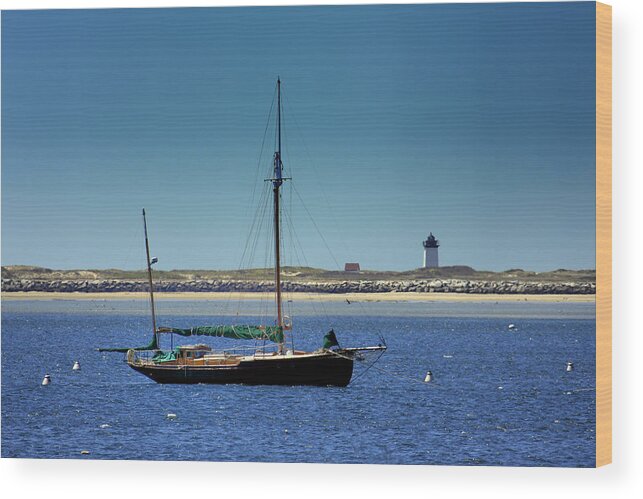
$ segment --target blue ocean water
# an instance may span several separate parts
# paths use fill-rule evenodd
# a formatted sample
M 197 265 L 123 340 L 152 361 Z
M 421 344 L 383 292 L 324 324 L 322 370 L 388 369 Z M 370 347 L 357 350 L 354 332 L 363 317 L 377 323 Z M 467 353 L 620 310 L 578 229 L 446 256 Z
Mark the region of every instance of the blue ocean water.
M 149 341 L 150 319 L 131 301 L 2 301 L 2 457 L 352 463 L 548 466 L 588 467 L 595 463 L 595 333 L 594 304 L 550 303 L 371 304 L 358 310 L 340 304 L 327 304 L 324 315 L 311 310 L 295 318 L 299 347 L 317 348 L 329 326 L 334 328 L 342 345 L 353 346 L 378 343 L 378 333 L 385 335 L 389 350 L 368 373 L 357 365 L 354 382 L 345 388 L 192 385 L 158 385 L 127 367 L 121 354 L 96 352 L 97 346 L 139 346 Z M 181 326 L 229 322 L 232 318 L 212 313 L 212 305 L 199 302 L 160 302 L 160 323 Z M 40 383 L 45 373 L 52 375 L 52 385 L 43 387 Z M 427 369 L 435 374 L 432 383 L 422 383 Z M 576 365 L 573 372 L 564 371 L 569 359 Z M 71 371 L 75 360 L 81 361 L 81 371 Z M 239 317 L 236 321 L 252 321 L 253 317 Z

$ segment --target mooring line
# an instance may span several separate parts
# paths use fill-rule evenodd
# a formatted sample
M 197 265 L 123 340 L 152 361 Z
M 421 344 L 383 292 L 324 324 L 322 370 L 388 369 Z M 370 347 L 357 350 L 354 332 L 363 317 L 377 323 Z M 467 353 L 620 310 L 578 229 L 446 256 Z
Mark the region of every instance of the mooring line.
M 376 367 L 375 364 L 381 357 L 384 352 L 366 369 L 372 368 L 390 376 L 406 379 L 417 383 L 426 384 L 425 382 L 412 377 L 393 372 L 388 371 L 382 368 Z M 353 358 L 339 354 L 340 353 L 330 350 L 326 350 L 335 355 L 348 360 L 354 360 Z M 351 383 L 360 378 L 367 371 L 365 371 L 357 377 Z

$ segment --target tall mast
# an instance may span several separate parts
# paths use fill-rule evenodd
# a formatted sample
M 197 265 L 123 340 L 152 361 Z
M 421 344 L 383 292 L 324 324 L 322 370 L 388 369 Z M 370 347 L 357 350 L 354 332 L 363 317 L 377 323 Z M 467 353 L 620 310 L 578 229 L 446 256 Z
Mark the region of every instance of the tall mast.
M 158 349 L 159 345 L 159 341 L 157 329 L 156 324 L 155 309 L 154 300 L 154 293 L 152 277 L 152 262 L 150 258 L 150 254 L 148 236 L 147 230 L 145 209 L 143 209 L 142 213 L 144 225 L 145 243 L 146 251 L 147 267 L 149 286 L 151 308 L 153 331 L 155 342 Z
M 279 195 L 279 189 L 283 182 L 282 171 L 283 166 L 281 158 L 281 111 L 280 78 L 278 77 L 277 85 L 278 95 L 277 118 L 277 129 L 278 139 L 277 150 L 274 156 L 274 173 L 272 181 L 273 185 L 274 209 L 274 231 L 275 253 L 275 281 L 276 297 L 277 319 L 277 325 L 283 328 L 281 276 L 280 259 L 280 218 Z M 283 353 L 283 343 L 279 343 L 279 351 Z

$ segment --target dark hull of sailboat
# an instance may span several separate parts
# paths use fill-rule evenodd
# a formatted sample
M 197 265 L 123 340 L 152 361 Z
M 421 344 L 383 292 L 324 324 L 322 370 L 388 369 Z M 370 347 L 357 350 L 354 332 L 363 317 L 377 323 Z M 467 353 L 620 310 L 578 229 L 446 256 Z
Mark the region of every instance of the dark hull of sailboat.
M 236 384 L 259 385 L 279 385 L 298 386 L 302 385 L 319 386 L 347 386 L 352 376 L 353 362 L 351 358 L 334 355 L 324 355 L 320 356 L 290 357 L 281 357 L 277 359 L 261 359 L 241 361 L 238 365 L 205 366 L 146 364 L 129 363 L 130 367 L 158 383 L 185 384 Z

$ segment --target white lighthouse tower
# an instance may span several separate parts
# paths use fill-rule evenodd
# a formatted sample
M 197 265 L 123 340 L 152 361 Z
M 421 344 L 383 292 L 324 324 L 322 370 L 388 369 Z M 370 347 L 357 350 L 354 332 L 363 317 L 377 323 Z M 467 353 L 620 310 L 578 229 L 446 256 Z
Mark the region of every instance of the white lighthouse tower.
M 435 268 L 439 267 L 438 254 L 439 242 L 431 232 L 426 241 L 423 242 L 424 251 L 423 268 Z

